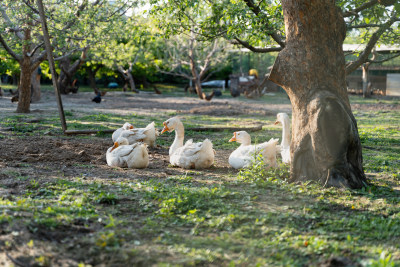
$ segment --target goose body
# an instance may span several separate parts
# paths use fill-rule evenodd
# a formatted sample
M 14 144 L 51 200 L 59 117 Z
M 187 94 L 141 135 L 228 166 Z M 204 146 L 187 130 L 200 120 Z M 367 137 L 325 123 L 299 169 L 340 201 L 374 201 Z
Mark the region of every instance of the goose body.
M 119 128 L 113 132 L 112 137 L 113 142 L 117 142 L 116 141 L 120 135 L 121 135 L 122 131 L 129 130 L 135 128 L 130 123 L 126 122 L 121 128 Z
M 286 164 L 290 164 L 291 160 L 290 155 L 290 147 L 291 139 L 290 126 L 290 122 L 288 114 L 284 113 L 278 113 L 277 115 L 277 119 L 275 123 L 276 124 L 282 123 L 282 139 L 280 147 L 281 148 L 281 152 L 282 162 Z
M 270 167 L 277 167 L 276 159 L 276 155 L 278 150 L 278 139 L 274 139 L 272 138 L 267 142 L 255 145 L 251 145 L 251 137 L 247 132 L 243 131 L 234 132 L 234 136 L 228 141 L 230 142 L 235 141 L 241 143 L 241 144 L 237 149 L 233 151 L 229 157 L 229 163 L 233 168 L 238 169 L 243 168 L 250 167 L 259 153 L 263 154 L 263 161 Z
M 114 146 L 108 149 L 106 155 L 106 160 L 108 165 L 112 167 L 135 168 L 146 168 L 149 163 L 149 158 L 147 149 L 147 145 L 142 143 L 137 143 L 129 145 L 127 138 L 119 137 L 114 144 Z
M 156 131 L 155 126 L 154 122 L 153 122 L 149 124 L 144 128 L 134 128 L 132 125 L 132 128 L 122 130 L 117 138 L 120 136 L 125 138 L 128 140 L 129 144 L 133 144 L 137 142 L 142 142 L 147 144 L 151 147 L 154 147 L 156 138 L 159 134 L 157 130 Z M 113 140 L 114 142 L 114 137 Z
M 183 146 L 184 138 L 184 127 L 182 123 L 178 117 L 173 117 L 164 122 L 164 127 L 161 133 L 167 131 L 171 132 L 175 130 L 175 137 L 174 141 L 169 150 L 170 163 L 175 166 L 178 166 L 185 169 L 198 169 L 209 168 L 213 163 L 215 154 L 212 143 L 208 138 L 201 142 L 194 143 L 192 139 L 188 140 Z

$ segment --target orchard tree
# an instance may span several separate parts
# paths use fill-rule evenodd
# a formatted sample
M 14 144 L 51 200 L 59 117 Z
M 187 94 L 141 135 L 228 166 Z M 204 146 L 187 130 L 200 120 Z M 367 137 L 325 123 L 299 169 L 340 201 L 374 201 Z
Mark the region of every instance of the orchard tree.
M 199 41 L 197 36 L 193 30 L 191 30 L 188 36 L 183 34 L 171 37 L 165 41 L 166 45 L 165 54 L 163 60 L 163 68 L 166 70 L 159 70 L 163 73 L 186 78 L 194 88 L 196 93 L 200 99 L 210 100 L 213 96 L 207 96 L 203 93 L 201 83 L 208 80 L 213 73 L 217 72 L 220 68 L 225 66 L 225 62 L 227 59 L 226 47 L 227 49 L 227 42 L 222 39 L 215 39 L 210 42 L 208 41 Z
M 141 66 L 144 68 L 151 68 L 150 64 L 154 59 L 152 48 L 155 42 L 155 29 L 151 26 L 151 21 L 137 14 L 133 14 L 132 16 L 127 16 L 121 17 L 113 31 L 109 33 L 108 40 L 107 42 L 99 42 L 94 48 L 91 54 L 91 63 L 107 67 L 108 69 L 112 69 L 120 73 L 120 74 L 125 81 L 124 90 L 128 89 L 135 92 L 139 93 L 139 91 L 136 87 L 134 73 Z
M 84 50 L 94 41 L 96 36 L 101 36 L 100 32 L 109 32 L 112 28 L 112 23 L 114 16 L 119 16 L 129 8 L 125 3 L 118 1 L 109 2 L 104 0 L 89 1 L 89 0 L 78 1 L 74 0 L 58 1 L 52 1 L 48 0 L 44 2 L 52 44 L 55 60 L 61 60 L 66 58 L 75 52 Z M 41 23 L 35 1 L 31 0 L 5 0 L 0 3 L 0 10 L 1 18 L 3 22 L 0 27 L 0 43 L 10 56 L 16 60 L 20 66 L 21 70 L 19 88 L 19 100 L 17 110 L 20 113 L 26 113 L 30 112 L 32 76 L 36 77 L 38 67 L 46 58 L 46 52 L 43 46 L 43 38 L 41 30 Z M 33 94 L 40 94 L 40 91 L 34 90 Z
M 394 0 L 346 1 L 324 0 L 281 0 L 281 4 L 275 1 L 255 1 L 251 0 L 233 1 L 224 0 L 211 2 L 197 0 L 175 1 L 171 0 L 158 7 L 156 1 L 152 1 L 158 11 L 166 10 L 174 15 L 180 23 L 179 27 L 189 28 L 188 11 L 206 5 L 214 11 L 207 18 L 199 22 L 199 33 L 207 37 L 223 36 L 229 40 L 240 44 L 255 52 L 263 52 L 280 51 L 270 75 L 270 79 L 285 89 L 289 96 L 292 106 L 291 181 L 315 180 L 326 186 L 361 188 L 367 183 L 362 164 L 362 150 L 356 122 L 350 107 L 345 80 L 346 74 L 350 73 L 369 60 L 373 48 L 384 36 L 388 36 L 394 27 L 398 27 L 400 4 Z M 365 21 L 369 30 L 365 32 L 365 48 L 354 60 L 346 63 L 342 47 L 345 39 L 347 30 L 369 17 L 371 21 Z M 177 25 L 168 23 L 163 26 L 172 31 Z
M 227 52 L 228 42 L 220 38 L 209 38 L 203 34 L 202 26 L 201 22 L 209 17 L 213 12 L 212 5 L 198 1 L 187 1 L 190 2 L 186 7 L 184 3 L 174 2 L 168 10 L 162 6 L 155 6 L 151 13 L 158 23 L 167 38 L 166 41 L 167 46 L 163 61 L 163 67 L 167 69 L 162 70 L 162 72 L 168 74 L 182 77 L 189 80 L 189 84 L 195 89 L 196 93 L 200 99 L 210 100 L 213 95 L 207 96 L 203 93 L 201 83 L 208 80 L 212 74 L 216 72 L 224 66 L 228 56 Z M 183 5 L 185 9 L 175 9 L 176 5 Z M 159 12 L 164 12 L 169 10 L 161 16 Z M 175 27 L 179 25 L 182 27 Z

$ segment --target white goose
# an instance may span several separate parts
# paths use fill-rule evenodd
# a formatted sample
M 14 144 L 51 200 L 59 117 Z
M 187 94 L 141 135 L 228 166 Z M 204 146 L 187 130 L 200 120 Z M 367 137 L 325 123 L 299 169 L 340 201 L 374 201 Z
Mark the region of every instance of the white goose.
M 235 151 L 233 151 L 229 157 L 229 163 L 233 168 L 237 169 L 249 167 L 253 163 L 255 158 L 257 154 L 261 153 L 263 156 L 263 161 L 270 167 L 277 167 L 276 156 L 278 149 L 277 145 L 279 140 L 271 138 L 268 142 L 263 143 L 255 145 L 251 145 L 251 136 L 245 131 L 237 131 L 239 132 L 234 132 L 234 136 L 228 141 L 231 142 L 235 141 L 241 144 Z
M 151 147 L 154 147 L 156 138 L 159 134 L 159 133 L 155 128 L 155 123 L 153 122 L 149 124 L 144 128 L 134 128 L 132 125 L 132 128 L 125 130 L 121 131 L 119 136 L 122 137 L 126 138 L 128 140 L 129 144 L 133 144 L 137 142 L 143 142 L 147 144 Z M 113 140 L 115 143 L 114 139 Z
M 281 150 L 282 162 L 286 164 L 290 164 L 291 160 L 290 155 L 290 145 L 291 141 L 290 124 L 289 118 L 288 114 L 284 113 L 278 113 L 277 115 L 277 119 L 275 123 L 276 124 L 282 123 L 282 133 Z
M 175 137 L 174 141 L 169 150 L 170 163 L 175 166 L 178 166 L 182 168 L 189 169 L 193 168 L 198 169 L 209 168 L 213 164 L 214 160 L 214 153 L 213 146 L 210 140 L 206 138 L 203 142 L 193 143 L 192 139 L 188 140 L 183 146 L 184 138 L 184 127 L 182 123 L 178 117 L 173 117 L 164 122 L 163 123 L 164 127 L 161 134 L 166 131 L 171 132 L 175 130 Z
M 108 165 L 114 167 L 141 168 L 146 168 L 149 163 L 149 158 L 147 149 L 147 145 L 142 143 L 136 143 L 130 146 L 127 139 L 120 136 L 116 141 L 113 146 L 108 149 L 106 155 L 106 160 Z
M 121 128 L 119 128 L 113 132 L 112 137 L 113 142 L 115 142 L 118 138 L 120 135 L 122 131 L 131 129 L 135 128 L 130 123 L 126 122 Z

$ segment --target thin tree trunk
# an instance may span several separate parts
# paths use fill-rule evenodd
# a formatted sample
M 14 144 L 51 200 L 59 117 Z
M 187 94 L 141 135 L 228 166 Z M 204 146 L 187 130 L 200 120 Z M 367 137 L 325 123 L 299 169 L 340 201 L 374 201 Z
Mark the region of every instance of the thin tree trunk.
M 31 79 L 31 91 L 32 89 L 31 96 L 31 101 L 34 102 L 38 102 L 41 98 L 40 78 L 41 77 L 38 71 L 39 71 L 39 67 L 32 72 Z
M 93 68 L 89 67 L 86 68 L 88 76 L 90 88 L 91 87 L 97 95 L 99 91 L 96 85 L 96 80 L 95 78 L 98 71 L 101 67 L 102 66 L 96 66 L 96 68 L 92 69 Z
M 195 79 L 194 80 L 194 85 L 196 92 L 200 99 L 204 99 L 204 93 L 202 91 L 201 83 L 199 79 L 197 78 Z
M 30 113 L 31 89 L 31 78 L 32 74 L 31 63 L 31 57 L 28 56 L 30 49 L 31 31 L 29 27 L 24 29 L 24 43 L 22 48 L 23 52 L 23 59 L 19 62 L 21 70 L 20 80 L 19 87 L 19 93 L 18 104 L 16 112 L 19 113 Z
M 370 97 L 369 86 L 368 87 L 369 79 L 369 63 L 366 63 L 362 65 L 362 75 L 363 97 L 365 98 Z
M 333 0 L 314 0 L 311 5 L 308 0 L 282 0 L 282 7 L 285 20 L 286 36 L 286 46 L 278 55 L 270 75 L 271 80 L 284 88 L 290 98 L 292 105 L 292 129 L 291 156 L 291 181 L 298 181 L 314 180 L 326 186 L 360 188 L 367 183 L 362 164 L 362 150 L 356 121 L 352 113 L 346 89 L 345 74 L 345 61 L 342 46 L 346 33 L 344 20 Z

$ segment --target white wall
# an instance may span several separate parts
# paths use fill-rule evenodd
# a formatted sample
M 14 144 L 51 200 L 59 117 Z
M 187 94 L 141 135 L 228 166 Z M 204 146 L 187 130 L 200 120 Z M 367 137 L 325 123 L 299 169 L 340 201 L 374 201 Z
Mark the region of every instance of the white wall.
M 400 96 L 400 74 L 398 73 L 388 73 L 387 76 L 386 95 L 391 96 Z

